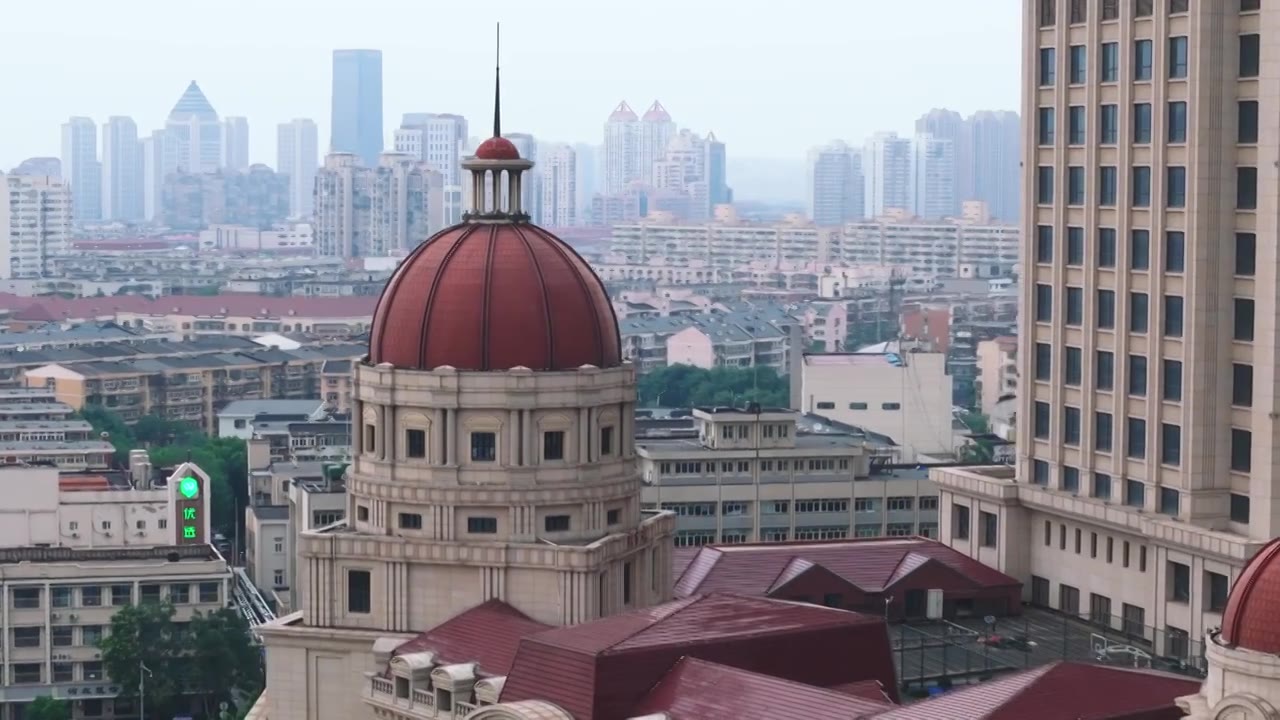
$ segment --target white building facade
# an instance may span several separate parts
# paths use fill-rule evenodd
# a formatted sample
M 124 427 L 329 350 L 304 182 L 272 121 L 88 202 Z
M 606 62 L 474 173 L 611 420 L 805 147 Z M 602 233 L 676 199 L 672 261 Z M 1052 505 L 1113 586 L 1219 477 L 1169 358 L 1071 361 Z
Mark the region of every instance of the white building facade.
M 319 161 L 318 130 L 312 119 L 298 118 L 277 126 L 277 171 L 288 176 L 290 184 L 290 215 L 295 218 L 310 218 L 314 210 L 315 179 Z

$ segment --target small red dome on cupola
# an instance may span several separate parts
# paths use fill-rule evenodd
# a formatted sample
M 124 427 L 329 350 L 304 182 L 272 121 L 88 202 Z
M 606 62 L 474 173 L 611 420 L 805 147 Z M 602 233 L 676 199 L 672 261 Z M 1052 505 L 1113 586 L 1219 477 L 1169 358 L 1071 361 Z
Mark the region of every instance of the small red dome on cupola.
M 1280 538 L 1264 546 L 1244 568 L 1231 591 L 1223 618 L 1220 640 L 1224 644 L 1262 653 L 1280 654 Z
M 477 160 L 520 160 L 520 155 L 515 145 L 505 137 L 495 136 L 486 140 L 479 145 L 474 155 Z

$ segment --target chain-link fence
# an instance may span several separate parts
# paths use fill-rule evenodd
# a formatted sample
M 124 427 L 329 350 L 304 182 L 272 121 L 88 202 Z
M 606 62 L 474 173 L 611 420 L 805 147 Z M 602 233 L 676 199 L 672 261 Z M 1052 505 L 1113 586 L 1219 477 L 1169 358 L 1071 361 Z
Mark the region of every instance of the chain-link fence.
M 1203 643 L 1182 632 L 1143 625 L 1134 618 L 1100 614 L 1078 616 L 1027 606 L 1021 616 L 998 618 L 979 618 L 894 625 L 891 630 L 899 680 L 904 691 L 923 694 L 931 686 L 947 687 L 953 684 L 982 681 L 1002 672 L 1025 669 L 1059 661 L 1089 662 L 1123 667 L 1155 669 L 1203 678 L 1205 671 Z

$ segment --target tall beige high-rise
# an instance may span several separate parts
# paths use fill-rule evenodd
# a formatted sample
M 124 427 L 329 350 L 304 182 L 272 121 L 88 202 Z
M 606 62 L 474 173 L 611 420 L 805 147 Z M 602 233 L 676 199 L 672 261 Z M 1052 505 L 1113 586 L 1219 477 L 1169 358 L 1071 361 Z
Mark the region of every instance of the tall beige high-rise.
M 1280 66 L 1260 64 L 1261 39 L 1280 31 L 1280 7 L 1251 0 L 1024 0 L 1023 70 L 1023 301 L 1018 353 L 1020 375 L 1017 469 L 940 472 L 942 539 L 1026 581 L 1027 599 L 1129 632 L 1140 649 L 1196 662 L 1203 633 L 1221 623 L 1229 587 L 1260 543 L 1280 533 L 1280 490 L 1274 478 L 1277 399 L 1276 158 L 1280 136 Z

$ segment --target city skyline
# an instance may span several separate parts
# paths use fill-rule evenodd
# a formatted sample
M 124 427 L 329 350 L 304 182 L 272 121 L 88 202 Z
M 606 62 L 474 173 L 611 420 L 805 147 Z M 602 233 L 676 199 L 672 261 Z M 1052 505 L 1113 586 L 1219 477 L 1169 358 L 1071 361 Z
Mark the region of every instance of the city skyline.
M 1017 100 L 1017 23 L 999 17 L 1000 29 L 936 0 L 921 0 L 910 24 L 894 22 L 903 12 L 872 8 L 836 9 L 849 19 L 831 18 L 791 50 L 762 56 L 750 46 L 777 43 L 810 22 L 803 17 L 779 23 L 738 18 L 735 31 L 715 40 L 661 30 L 670 46 L 648 53 L 616 48 L 608 27 L 585 21 L 560 25 L 559 16 L 585 6 L 565 0 L 549 13 L 499 1 L 488 16 L 438 18 L 456 30 L 425 43 L 408 32 L 415 12 L 380 2 L 368 13 L 325 24 L 282 45 L 273 29 L 270 42 L 256 42 L 277 17 L 295 18 L 300 3 L 282 2 L 255 9 L 256 24 L 243 28 L 216 17 L 197 44 L 150 32 L 142 43 L 130 27 L 89 3 L 77 3 L 54 19 L 38 5 L 19 9 L 10 28 L 25 28 L 21 34 L 0 28 L 0 57 L 11 63 L 45 45 L 47 28 L 55 26 L 62 37 L 77 37 L 78 53 L 94 55 L 94 63 L 64 61 L 48 66 L 41 79 L 10 77 L 9 98 L 31 111 L 0 119 L 0 167 L 9 169 L 28 157 L 57 154 L 57 128 L 70 116 L 85 115 L 100 123 L 112 114 L 133 117 L 142 135 L 161 126 L 173 100 L 192 79 L 197 80 L 223 115 L 247 117 L 251 128 L 250 162 L 271 164 L 275 154 L 273 126 L 299 116 L 316 119 L 323 150 L 330 136 L 329 108 L 333 49 L 362 47 L 384 52 L 384 146 L 388 148 L 397 120 L 407 112 L 455 113 L 478 120 L 488 114 L 474 73 L 435 70 L 491 63 L 490 24 L 497 17 L 512 27 L 504 46 L 512 109 L 509 127 L 551 142 L 597 142 L 608 111 L 624 98 L 646 105 L 659 98 L 685 126 L 718 134 L 739 158 L 803 158 L 809 147 L 840 136 L 855 142 L 878 130 L 908 131 L 917 117 L 931 107 L 950 107 L 966 114 L 979 109 L 1014 108 Z M 908 74 L 873 76 L 859 68 L 884 66 L 884 57 L 905 44 L 927 37 L 934 47 Z M 689 73 L 690 65 L 738 66 L 734 74 L 716 79 L 719 101 L 705 93 L 702 73 Z M 712 4 L 686 9 L 690 27 L 711 30 L 722 17 L 723 6 Z M 792 108 L 805 120 L 789 133 L 778 133 L 776 120 L 763 120 L 780 107 Z M 573 91 L 547 94 L 545 78 L 560 71 Z M 595 54 L 600 63 L 570 64 L 562 47 Z M 811 91 L 834 84 L 854 90 L 838 95 Z M 652 23 L 655 37 L 667 13 L 654 11 Z M 787 80 L 801 71 L 811 77 L 812 85 Z M 846 33 L 836 48 L 822 49 L 837 32 Z M 157 3 L 135 0 L 139 10 Z M 170 55 L 163 64 L 145 61 Z M 397 23 L 383 21 L 394 10 Z

